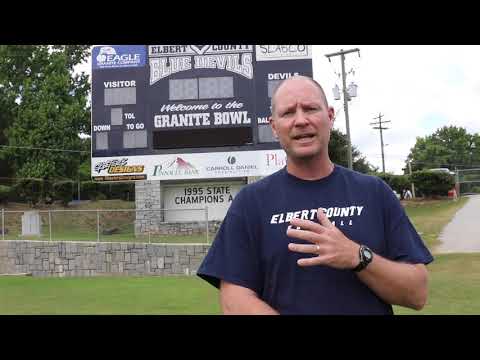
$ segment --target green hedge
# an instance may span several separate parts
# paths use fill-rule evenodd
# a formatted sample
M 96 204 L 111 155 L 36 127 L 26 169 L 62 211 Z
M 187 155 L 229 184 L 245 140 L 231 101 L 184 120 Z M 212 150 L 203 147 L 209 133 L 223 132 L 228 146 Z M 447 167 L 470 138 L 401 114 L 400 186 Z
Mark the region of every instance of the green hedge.
M 108 192 L 109 188 L 108 185 L 110 184 L 101 183 L 93 181 L 85 181 L 81 183 L 81 200 L 93 200 L 91 201 L 102 200 L 108 198 Z
M 41 202 L 50 203 L 53 201 L 61 201 L 63 205 L 67 205 L 70 201 L 78 199 L 78 182 L 73 180 L 65 180 L 54 182 L 56 183 L 40 179 L 25 179 L 11 186 L 0 185 L 0 203 L 13 202 L 27 202 L 35 205 Z M 98 200 L 115 199 L 119 199 L 129 201 L 135 201 L 135 183 L 105 183 L 90 181 L 82 181 L 80 190 L 81 200 L 90 200 L 94 201 Z
M 124 200 L 133 201 L 135 194 L 135 183 L 103 183 L 91 181 L 86 181 L 81 183 L 81 200 L 91 200 L 114 199 L 120 199 Z
M 109 186 L 109 198 L 114 199 L 118 199 L 127 200 L 131 201 L 134 200 L 135 192 L 135 184 L 133 183 L 110 183 Z
M 75 182 L 71 180 L 67 180 L 63 181 L 60 181 L 55 183 L 53 187 L 54 199 L 56 200 L 60 200 L 63 205 L 67 206 L 69 202 L 73 200 L 76 182 Z
M 409 175 L 396 175 L 388 173 L 381 173 L 376 175 L 381 178 L 383 180 L 394 190 L 399 194 L 402 194 L 404 189 L 409 189 L 411 186 L 411 181 Z
M 98 183 L 93 181 L 83 181 L 85 182 L 81 182 L 81 200 L 95 200 L 98 193 L 97 187 Z
M 0 185 L 0 203 L 6 203 L 10 200 L 11 188 L 10 186 Z
M 16 200 L 22 200 L 35 205 L 40 202 L 44 195 L 44 181 L 41 179 L 26 179 L 20 181 L 14 185 L 12 190 L 14 194 L 13 199 Z
M 455 177 L 449 173 L 443 172 L 436 172 L 425 170 L 413 172 L 410 176 L 416 188 L 416 192 L 426 197 L 439 196 L 447 196 L 449 191 L 454 187 L 455 183 Z

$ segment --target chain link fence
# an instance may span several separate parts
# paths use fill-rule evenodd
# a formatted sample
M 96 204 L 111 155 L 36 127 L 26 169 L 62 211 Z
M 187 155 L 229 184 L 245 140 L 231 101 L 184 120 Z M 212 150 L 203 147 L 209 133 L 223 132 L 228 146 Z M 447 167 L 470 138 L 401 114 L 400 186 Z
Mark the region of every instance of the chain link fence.
M 480 168 L 475 168 L 473 169 L 465 169 L 456 171 L 456 180 L 459 194 L 463 195 L 474 194 L 480 194 Z
M 148 210 L 124 209 L 72 210 L 31 210 L 25 211 L 1 210 L 0 240 L 35 240 L 55 242 L 62 241 L 126 242 L 178 244 L 210 244 L 220 225 L 219 221 L 208 221 L 208 208 L 199 208 L 197 209 L 170 209 Z M 188 211 L 194 219 L 204 219 L 199 221 L 190 221 L 166 222 L 162 219 L 173 217 L 165 215 L 169 212 L 178 212 L 180 211 Z

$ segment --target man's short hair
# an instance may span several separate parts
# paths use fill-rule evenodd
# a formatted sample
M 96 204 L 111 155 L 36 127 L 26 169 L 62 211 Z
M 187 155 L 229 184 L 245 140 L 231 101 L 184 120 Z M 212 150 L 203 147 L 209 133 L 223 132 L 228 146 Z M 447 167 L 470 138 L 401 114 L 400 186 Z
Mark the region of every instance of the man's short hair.
M 286 82 L 293 79 L 304 79 L 308 80 L 314 84 L 320 91 L 323 100 L 327 108 L 329 107 L 328 102 L 324 91 L 322 87 L 317 81 L 310 77 L 301 75 L 296 75 L 294 76 L 286 79 L 280 82 L 280 83 L 273 91 L 271 98 L 271 111 L 273 116 L 274 110 L 274 99 L 278 91 L 283 85 Z

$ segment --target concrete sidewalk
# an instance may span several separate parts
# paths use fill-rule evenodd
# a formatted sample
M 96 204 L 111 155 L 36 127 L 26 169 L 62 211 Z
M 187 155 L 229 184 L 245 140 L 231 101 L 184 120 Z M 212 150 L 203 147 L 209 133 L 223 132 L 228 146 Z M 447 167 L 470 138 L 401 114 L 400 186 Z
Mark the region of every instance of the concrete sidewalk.
M 441 244 L 435 248 L 435 253 L 451 253 L 456 252 L 460 253 L 473 252 L 480 252 L 480 195 L 471 195 L 466 204 L 454 216 L 450 223 L 447 224 L 442 231 L 439 237 Z

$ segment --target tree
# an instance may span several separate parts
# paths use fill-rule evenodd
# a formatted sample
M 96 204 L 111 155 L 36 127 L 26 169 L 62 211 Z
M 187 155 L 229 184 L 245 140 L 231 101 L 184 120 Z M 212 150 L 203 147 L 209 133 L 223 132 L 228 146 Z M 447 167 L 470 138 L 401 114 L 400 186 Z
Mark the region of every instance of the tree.
M 329 154 L 331 161 L 335 163 L 343 166 L 348 167 L 347 151 L 348 149 L 348 141 L 346 135 L 335 129 L 332 129 L 330 138 L 329 149 Z M 377 169 L 373 167 L 359 151 L 352 145 L 352 163 L 353 169 L 359 172 L 364 173 L 371 173 L 376 171 Z
M 4 87 L 0 82 L 0 145 L 7 145 L 7 138 L 5 133 L 7 129 L 11 122 L 12 116 L 9 112 L 12 110 L 7 106 L 8 102 L 4 93 Z M 10 163 L 7 158 L 2 158 L 0 155 L 0 178 L 4 178 L 11 177 L 13 170 Z M 0 147 L 0 151 L 4 148 Z
M 9 162 L 8 159 L 4 159 L 0 157 L 0 185 L 2 181 L 2 178 L 7 178 L 12 176 L 12 171 L 13 171 Z M 0 145 L 6 145 L 7 141 L 6 137 L 4 133 L 7 127 L 7 118 L 1 115 L 3 108 L 0 104 Z M 0 152 L 2 149 L 2 147 L 0 147 Z
M 465 128 L 453 126 L 444 126 L 431 135 L 427 136 L 423 138 L 417 137 L 416 143 L 407 157 L 406 166 L 410 160 L 411 162 L 412 171 L 434 168 L 450 168 L 448 169 L 480 167 L 480 134 L 468 134 Z
M 12 148 L 0 149 L 1 157 L 12 159 L 16 177 L 53 178 L 77 178 L 79 164 L 89 155 L 72 152 L 23 149 L 14 147 L 28 147 L 76 150 L 82 149 L 82 141 L 77 134 L 90 132 L 90 111 L 87 105 L 87 98 L 90 87 L 87 74 L 73 74 L 74 66 L 84 61 L 89 54 L 89 45 L 57 45 L 53 46 L 41 45 L 1 45 L 0 50 L 0 98 L 3 98 L 2 107 L 6 109 L 8 127 L 5 132 L 7 136 L 7 142 Z
M 80 164 L 78 173 L 79 179 L 83 181 L 86 180 L 91 180 L 91 158 L 88 154 L 88 156 L 85 156 L 83 162 Z M 84 151 L 90 151 L 91 149 L 91 138 L 85 138 L 83 139 L 82 140 L 82 146 Z

